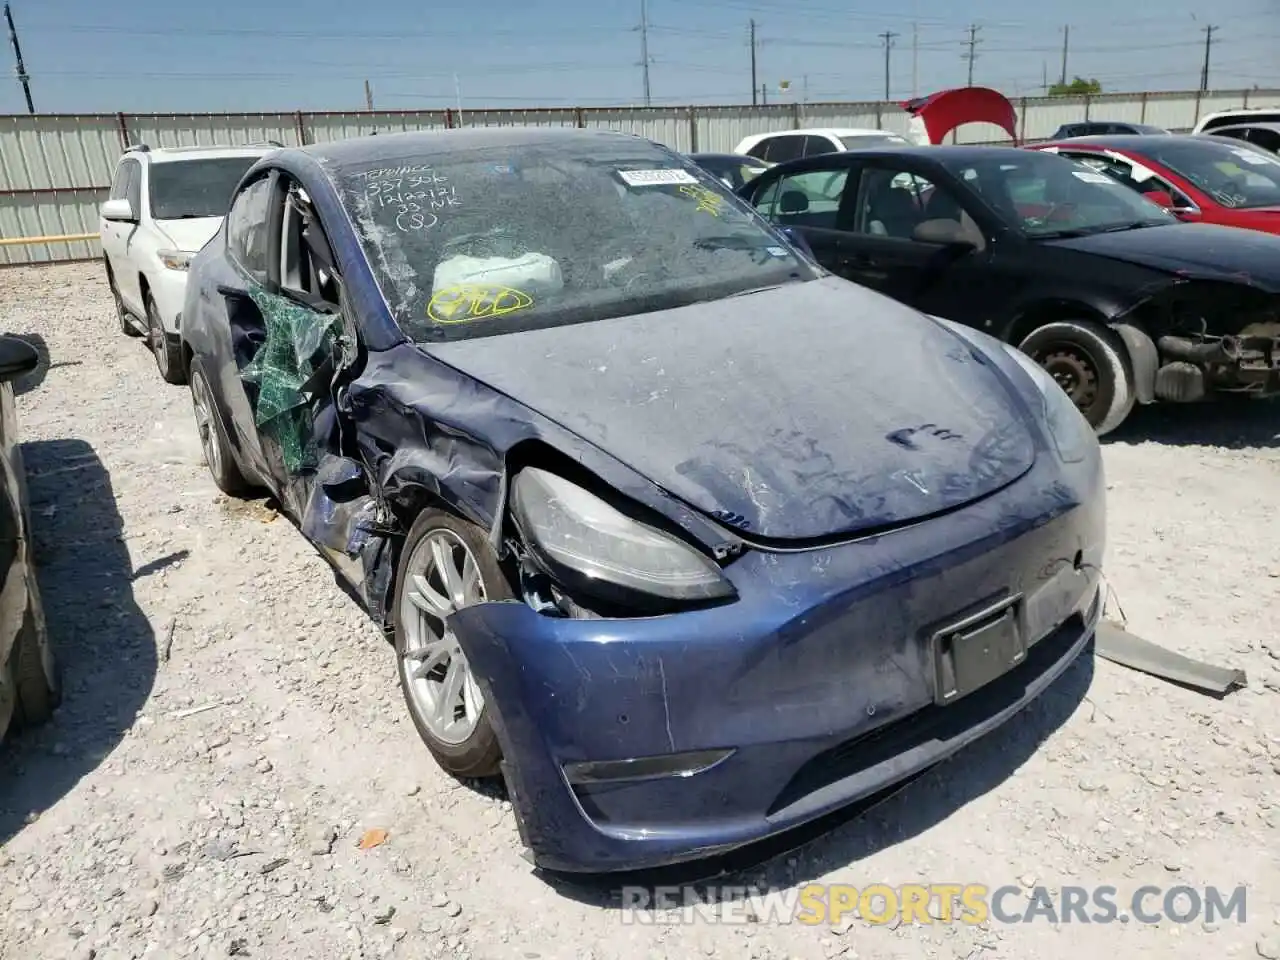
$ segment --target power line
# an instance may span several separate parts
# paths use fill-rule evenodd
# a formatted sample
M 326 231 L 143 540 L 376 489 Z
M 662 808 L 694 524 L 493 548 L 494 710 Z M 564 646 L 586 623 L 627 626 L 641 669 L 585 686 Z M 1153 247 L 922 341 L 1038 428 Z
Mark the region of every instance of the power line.
M 1200 85 L 1200 91 L 1208 91 L 1209 87 L 1210 65 L 1210 57 L 1214 34 L 1219 28 L 1213 25 L 1209 25 L 1204 28 L 1205 37 L 1204 56 Z
M 887 30 L 878 36 L 883 40 L 885 61 L 884 62 L 885 100 L 887 101 L 891 99 L 890 89 L 891 85 L 891 79 L 890 58 L 893 41 L 899 34 Z

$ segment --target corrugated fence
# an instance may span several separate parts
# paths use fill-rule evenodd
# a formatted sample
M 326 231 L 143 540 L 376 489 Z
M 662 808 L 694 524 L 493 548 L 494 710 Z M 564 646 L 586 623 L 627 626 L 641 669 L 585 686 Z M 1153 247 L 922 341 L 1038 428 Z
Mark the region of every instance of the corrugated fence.
M 0 115 L 0 239 L 83 235 L 98 231 L 97 206 L 106 198 L 116 161 L 125 145 L 145 143 L 153 147 L 252 143 L 270 139 L 291 146 L 329 141 L 371 133 L 476 126 L 541 125 L 615 129 L 642 135 L 683 151 L 730 151 L 747 134 L 802 127 L 872 127 L 906 132 L 908 115 L 891 101 L 738 106 L 579 108 L 496 110 L 383 111 L 204 114 Z M 1188 130 L 1208 112 L 1244 107 L 1280 106 L 1280 90 L 1254 90 L 1105 94 L 1092 97 L 1022 98 L 1016 102 L 1020 140 L 1047 139 L 1061 123 L 1089 119 L 1148 123 L 1174 130 Z M 0 265 L 98 258 L 100 249 L 96 241 L 61 241 L 35 244 L 0 245 Z M 959 142 L 1000 142 L 1001 130 L 976 123 L 958 130 Z

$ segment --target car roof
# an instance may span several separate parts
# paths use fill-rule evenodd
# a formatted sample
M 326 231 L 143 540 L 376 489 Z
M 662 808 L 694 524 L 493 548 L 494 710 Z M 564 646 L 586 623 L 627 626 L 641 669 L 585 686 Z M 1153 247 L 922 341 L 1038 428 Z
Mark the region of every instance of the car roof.
M 1211 130 L 1205 132 L 1206 135 L 1213 135 L 1226 130 L 1238 130 L 1256 128 L 1276 131 L 1280 131 L 1280 122 L 1264 121 L 1256 121 L 1254 122 L 1246 122 L 1236 123 L 1213 127 Z
M 836 128 L 803 128 L 771 131 L 763 133 L 748 135 L 739 142 L 737 150 L 742 152 L 754 146 L 765 139 L 777 136 L 797 136 L 801 135 L 824 136 L 837 138 L 863 136 L 889 136 L 906 139 L 904 135 L 895 131 L 872 128 Z
M 717 160 L 729 163 L 746 164 L 764 166 L 764 162 L 752 157 L 744 156 L 740 154 L 720 152 L 697 152 L 686 155 L 695 161 L 708 160 Z
M 305 154 L 320 162 L 342 165 L 369 162 L 394 162 L 413 157 L 476 149 L 529 146 L 539 144 L 579 144 L 588 148 L 610 142 L 635 141 L 652 142 L 632 134 L 607 130 L 560 127 L 496 127 L 473 127 L 371 135 L 291 148 L 289 152 Z
M 791 161 L 781 166 L 789 166 L 796 163 L 846 158 L 851 163 L 873 157 L 898 157 L 905 156 L 937 162 L 943 157 L 959 161 L 988 159 L 994 157 L 1026 157 L 1026 150 L 1017 147 L 974 145 L 917 145 L 906 143 L 899 145 L 884 145 L 809 157 L 801 161 Z
M 1182 134 L 1139 135 L 1135 134 L 1110 134 L 1073 138 L 1061 141 L 1054 141 L 1036 146 L 1056 146 L 1060 144 L 1069 147 L 1091 146 L 1101 148 L 1142 150 L 1151 148 L 1160 144 L 1173 142 L 1182 143 L 1192 140 L 1202 141 L 1206 138 Z
M 225 157 L 259 157 L 281 148 L 273 144 L 255 145 L 221 145 L 148 148 L 144 149 L 134 148 L 127 150 L 125 156 L 144 157 L 153 163 L 159 163 Z

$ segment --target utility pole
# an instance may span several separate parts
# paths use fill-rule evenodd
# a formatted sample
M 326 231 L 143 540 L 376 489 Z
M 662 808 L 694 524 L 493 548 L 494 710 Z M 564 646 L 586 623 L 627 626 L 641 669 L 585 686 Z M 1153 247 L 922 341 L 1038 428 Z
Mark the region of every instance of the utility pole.
M 1065 87 L 1067 83 L 1068 67 L 1069 37 L 1070 26 L 1068 25 L 1063 27 L 1063 33 L 1064 37 L 1061 60 L 1060 84 Z
M 756 23 L 754 19 L 749 20 L 750 28 L 750 58 L 751 72 L 752 102 L 753 106 L 758 103 L 757 94 L 758 85 L 757 68 L 757 54 Z
M 7 1 L 4 6 L 4 13 L 8 28 L 10 40 L 16 59 L 16 72 L 23 89 L 29 114 L 35 113 L 30 87 L 29 76 L 26 72 L 17 33 L 9 4 Z
M 913 22 L 912 27 L 912 99 L 918 97 L 918 71 L 919 37 L 918 24 Z
M 969 50 L 962 57 L 968 61 L 968 73 L 967 86 L 973 87 L 974 62 L 977 56 L 976 46 L 979 41 L 977 34 L 980 28 L 977 24 L 971 24 L 968 29 L 969 37 L 966 43 Z
M 893 44 L 893 39 L 899 35 L 894 32 L 887 30 L 878 36 L 884 41 L 885 61 L 885 100 L 889 102 L 890 98 L 891 73 L 890 64 L 891 51 Z
M 767 92 L 768 88 L 767 83 L 761 83 L 760 88 L 762 105 L 768 106 Z
M 808 94 L 809 90 L 808 81 L 808 75 L 806 74 L 802 76 L 802 102 L 806 105 L 808 102 Z
M 645 107 L 651 106 L 650 71 L 650 60 L 648 48 L 648 34 L 649 24 L 647 14 L 647 0 L 640 0 L 640 14 L 641 18 L 640 27 L 643 86 Z
M 370 82 L 367 78 L 364 82 L 366 109 L 371 113 L 374 109 L 373 95 Z
M 1209 25 L 1204 28 L 1205 36 L 1205 40 L 1204 59 L 1202 69 L 1200 87 L 1199 89 L 1203 92 L 1209 90 L 1209 78 L 1211 49 L 1213 41 L 1213 35 L 1219 28 L 1213 25 Z

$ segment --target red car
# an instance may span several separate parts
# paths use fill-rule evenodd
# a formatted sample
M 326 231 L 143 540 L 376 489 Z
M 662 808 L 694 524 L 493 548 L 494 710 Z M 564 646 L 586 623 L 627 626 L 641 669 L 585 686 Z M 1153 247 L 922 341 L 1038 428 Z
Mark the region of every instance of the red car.
M 1049 151 L 1089 164 L 1174 212 L 1180 219 L 1245 228 L 1280 235 L 1280 157 L 1247 143 L 1206 136 L 1177 135 L 1161 136 L 1133 136 L 1099 136 L 1037 144 L 1030 149 Z

